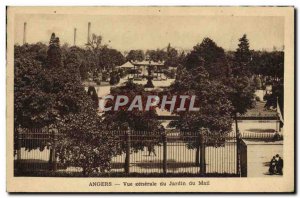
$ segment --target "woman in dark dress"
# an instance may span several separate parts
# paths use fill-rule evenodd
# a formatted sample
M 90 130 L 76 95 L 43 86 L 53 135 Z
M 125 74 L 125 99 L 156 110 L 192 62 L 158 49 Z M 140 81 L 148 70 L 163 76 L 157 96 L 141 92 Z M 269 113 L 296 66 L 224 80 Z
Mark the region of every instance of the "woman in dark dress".
M 282 175 L 283 173 L 282 174 L 283 164 L 283 159 L 280 157 L 279 157 L 276 168 L 278 173 L 278 174 Z
M 275 174 L 276 170 L 276 165 L 277 163 L 275 157 L 274 155 L 270 162 L 269 173 L 271 174 Z

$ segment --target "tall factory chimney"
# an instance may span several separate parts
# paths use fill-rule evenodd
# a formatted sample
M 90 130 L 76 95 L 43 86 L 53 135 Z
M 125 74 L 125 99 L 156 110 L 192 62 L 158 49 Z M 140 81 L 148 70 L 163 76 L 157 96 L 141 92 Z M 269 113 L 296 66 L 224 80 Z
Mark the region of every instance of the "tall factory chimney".
M 23 44 L 26 44 L 26 28 L 27 24 L 28 23 L 24 22 L 23 36 Z
M 76 33 L 77 29 L 75 27 L 74 29 L 74 46 L 76 46 Z
M 87 43 L 91 42 L 90 41 L 90 34 L 91 24 L 92 23 L 88 22 L 88 34 Z

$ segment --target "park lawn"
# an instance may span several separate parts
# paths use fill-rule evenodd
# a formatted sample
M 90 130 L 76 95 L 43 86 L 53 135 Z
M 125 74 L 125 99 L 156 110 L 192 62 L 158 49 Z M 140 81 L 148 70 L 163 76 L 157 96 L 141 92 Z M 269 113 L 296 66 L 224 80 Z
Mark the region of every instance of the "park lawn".
M 264 108 L 264 104 L 265 106 L 266 102 L 256 101 L 256 104 L 254 108 L 250 109 L 243 115 L 240 116 L 245 117 L 275 117 L 277 116 L 277 112 L 273 110 L 265 110 Z

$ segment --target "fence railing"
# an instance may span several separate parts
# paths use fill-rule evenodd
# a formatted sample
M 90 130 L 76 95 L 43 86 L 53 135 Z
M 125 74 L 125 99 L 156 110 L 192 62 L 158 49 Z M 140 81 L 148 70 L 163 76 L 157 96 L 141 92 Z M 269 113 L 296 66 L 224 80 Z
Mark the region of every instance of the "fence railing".
M 199 173 L 203 175 L 212 174 L 228 174 L 235 175 L 238 173 L 237 162 L 237 140 L 236 135 L 232 133 L 217 140 L 215 138 L 209 139 L 205 139 L 200 132 L 190 132 L 186 131 L 166 133 L 159 132 L 135 131 L 111 131 L 116 139 L 117 144 L 122 144 L 123 150 L 112 157 L 110 173 L 133 173 L 148 174 L 152 173 L 165 174 L 176 174 L 185 173 L 197 175 Z M 62 134 L 51 133 L 46 129 L 23 129 L 22 132 L 15 131 L 17 136 L 15 146 L 15 170 L 20 172 L 28 170 L 32 172 L 44 170 L 55 172 L 64 172 L 69 173 L 78 172 L 82 172 L 82 168 L 62 163 L 57 157 L 55 147 L 57 138 L 64 138 Z M 272 138 L 274 134 L 264 134 L 262 135 L 243 133 L 243 138 Z
M 257 139 L 264 140 L 268 139 L 266 140 L 270 139 L 269 140 L 274 138 L 275 134 L 274 132 L 272 133 L 269 132 L 265 133 L 256 133 L 248 132 L 244 132 L 241 134 L 241 138 L 246 139 Z

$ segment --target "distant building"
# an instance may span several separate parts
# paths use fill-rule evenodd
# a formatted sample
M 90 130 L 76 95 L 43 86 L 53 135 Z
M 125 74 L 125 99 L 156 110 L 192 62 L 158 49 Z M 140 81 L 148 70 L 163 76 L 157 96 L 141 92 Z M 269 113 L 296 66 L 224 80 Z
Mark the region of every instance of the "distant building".
M 120 66 L 115 67 L 117 68 L 121 68 L 130 69 L 134 69 L 134 65 L 129 61 L 127 61 L 127 62 Z
M 135 77 L 138 78 L 144 75 L 148 75 L 148 69 L 151 68 L 154 73 L 156 73 L 157 78 L 162 73 L 162 69 L 165 65 L 164 62 L 145 61 L 135 61 L 137 62 L 132 62 L 133 66 L 134 64 L 134 70 L 140 71 L 138 73 L 137 71 Z

